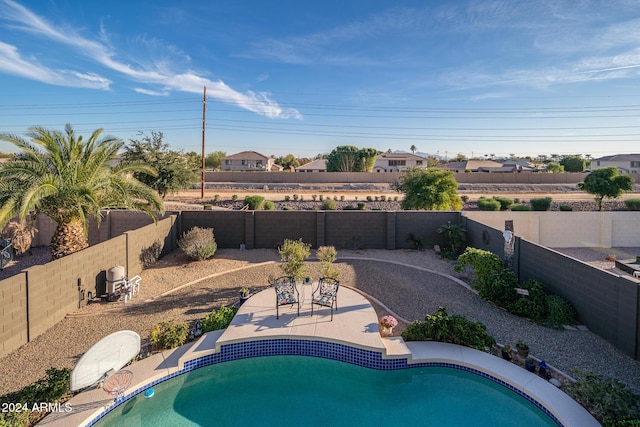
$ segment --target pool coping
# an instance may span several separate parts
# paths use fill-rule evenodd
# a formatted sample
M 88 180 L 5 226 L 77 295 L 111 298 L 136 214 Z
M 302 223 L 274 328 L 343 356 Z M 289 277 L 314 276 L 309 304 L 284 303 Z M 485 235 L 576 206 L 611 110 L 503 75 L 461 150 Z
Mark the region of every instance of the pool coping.
M 123 402 L 159 383 L 210 364 L 250 357 L 280 354 L 294 354 L 328 358 L 358 364 L 375 369 L 399 369 L 422 366 L 441 366 L 469 371 L 498 383 L 523 396 L 540 408 L 560 425 L 601 426 L 581 405 L 550 383 L 518 366 L 486 353 L 462 346 L 437 342 L 404 342 L 401 337 L 384 338 L 379 335 L 375 310 L 361 294 L 343 287 L 340 291 L 340 305 L 333 322 L 329 322 L 329 311 L 324 308 L 308 317 L 310 307 L 303 308 L 298 318 L 293 310 L 284 309 L 278 320 L 275 315 L 273 290 L 267 289 L 252 296 L 240 309 L 227 329 L 205 334 L 196 341 L 175 349 L 159 353 L 127 367 L 138 381 L 127 390 Z M 101 388 L 91 387 L 69 401 L 73 411 L 52 413 L 41 421 L 40 425 L 63 426 L 91 426 L 117 406 Z

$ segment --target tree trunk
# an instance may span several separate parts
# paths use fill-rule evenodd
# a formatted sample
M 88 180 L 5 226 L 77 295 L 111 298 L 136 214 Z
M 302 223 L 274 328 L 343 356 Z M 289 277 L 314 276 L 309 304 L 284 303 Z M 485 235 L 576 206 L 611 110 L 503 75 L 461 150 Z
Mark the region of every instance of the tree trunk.
M 87 237 L 85 235 L 84 226 L 81 220 L 77 219 L 67 223 L 58 225 L 52 238 L 50 246 L 50 249 L 52 260 L 58 259 L 70 254 L 81 250 L 88 247 Z

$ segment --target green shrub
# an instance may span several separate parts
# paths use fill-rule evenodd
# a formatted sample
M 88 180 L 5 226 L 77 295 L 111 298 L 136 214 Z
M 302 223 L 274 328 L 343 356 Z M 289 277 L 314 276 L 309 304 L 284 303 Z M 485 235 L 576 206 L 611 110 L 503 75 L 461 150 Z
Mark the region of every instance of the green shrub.
M 514 198 L 513 200 L 515 204 L 519 204 L 520 203 L 520 199 L 518 198 Z
M 358 210 L 364 210 L 366 209 L 366 205 L 365 202 L 358 202 L 357 204 Z
M 521 204 L 515 204 L 511 206 L 511 211 L 531 211 L 531 207 L 527 205 Z
M 344 201 L 345 200 L 345 196 L 343 195 L 340 196 L 340 201 Z
M 233 201 L 236 201 L 238 199 L 238 195 L 237 194 L 233 194 L 231 197 L 232 202 Z
M 456 344 L 478 349 L 484 351 L 491 348 L 495 343 L 495 339 L 486 332 L 486 326 L 480 322 L 473 322 L 460 315 L 448 315 L 444 307 L 439 307 L 435 313 L 425 316 L 425 322 L 413 321 L 402 334 L 404 341 L 419 341 L 432 340 Z
M 325 210 L 336 210 L 337 206 L 336 201 L 335 201 L 331 199 L 326 199 L 322 204 L 322 209 Z
M 244 199 L 244 204 L 246 207 L 247 205 L 249 210 L 259 210 L 263 209 L 264 204 L 265 200 L 263 196 L 258 195 L 254 195 L 252 196 L 246 196 Z
M 573 371 L 572 375 L 577 381 L 569 384 L 566 390 L 567 394 L 579 403 L 586 409 L 605 427 L 637 426 L 640 419 L 640 395 L 636 394 L 626 385 L 615 379 L 602 376 L 589 372 Z
M 515 314 L 520 316 L 529 318 L 538 323 L 544 323 L 547 317 L 547 296 L 544 290 L 542 283 L 536 280 L 529 280 L 520 286 L 529 291 L 529 296 L 517 298 L 510 311 Z
M 316 201 L 317 197 L 317 195 L 315 194 L 311 196 L 313 201 Z
M 500 202 L 494 199 L 490 199 L 482 197 L 480 198 L 479 198 L 477 202 L 478 208 L 482 211 L 496 211 L 500 210 L 500 206 L 501 206 Z
M 545 323 L 547 326 L 560 329 L 565 325 L 570 325 L 575 324 L 575 313 L 568 301 L 557 295 L 548 295 L 546 299 L 547 309 L 547 317 Z
M 366 200 L 369 202 L 371 202 L 373 200 L 372 196 L 366 196 Z
M 571 206 L 565 205 L 560 205 L 559 208 L 560 211 L 573 211 L 573 208 Z
M 624 201 L 625 206 L 630 210 L 633 211 L 640 211 L 640 199 L 636 198 L 632 199 L 628 199 Z
M 293 210 L 293 208 L 292 207 L 287 205 L 288 206 L 283 206 L 283 208 L 282 209 L 286 211 Z
M 399 196 L 394 196 L 394 199 L 393 200 L 397 202 L 399 200 Z
M 320 194 L 319 199 L 319 201 L 323 201 L 324 199 L 324 195 Z
M 220 195 L 216 194 L 214 196 L 214 202 L 218 202 L 220 199 Z
M 475 248 L 468 247 L 458 259 L 459 264 L 454 267 L 454 271 L 462 271 L 468 266 L 473 267 L 473 286 L 478 292 L 480 297 L 490 300 L 503 307 L 508 308 L 517 300 L 518 295 L 515 289 L 517 280 L 513 272 L 507 269 L 503 260 L 491 252 Z
M 508 210 L 514 202 L 512 201 L 514 200 L 504 197 L 494 197 L 494 199 L 498 201 L 500 204 L 500 210 L 503 211 Z
M 293 200 L 296 201 L 299 199 L 299 196 L 296 194 L 293 195 Z
M 268 210 L 271 211 L 275 210 L 275 203 L 272 201 L 266 201 L 264 205 L 264 210 Z
M 206 228 L 194 227 L 182 236 L 183 237 L 178 241 L 178 245 L 183 252 L 190 258 L 202 261 L 211 257 L 215 254 L 217 247 L 212 228 Z
M 170 349 L 178 347 L 185 343 L 189 332 L 189 325 L 184 322 L 175 323 L 172 321 L 166 321 L 154 325 L 150 333 L 149 340 L 150 342 L 155 348 L 160 350 L 165 349 Z
M 289 195 L 285 195 L 284 198 L 284 199 L 286 202 L 290 201 L 290 197 Z
M 297 240 L 285 239 L 283 245 L 278 248 L 281 259 L 280 267 L 284 274 L 288 276 L 292 276 L 300 280 L 304 275 L 304 261 L 309 257 L 311 253 L 310 251 L 311 245 L 303 242 L 302 239 Z
M 376 202 L 379 201 L 379 196 L 375 195 L 377 196 L 374 196 L 374 199 Z
M 380 200 L 384 202 L 385 200 L 386 202 L 386 197 L 385 195 L 381 195 L 380 198 Z
M 534 198 L 530 200 L 530 203 L 534 211 L 548 211 L 551 205 L 552 199 L 551 197 L 545 197 L 543 198 Z
M 206 210 L 212 210 L 213 206 L 212 204 L 203 204 L 203 209 Z
M 216 308 L 204 318 L 202 322 L 202 332 L 204 333 L 227 328 L 230 323 L 235 315 L 238 309 L 237 307 L 222 307 L 216 310 Z

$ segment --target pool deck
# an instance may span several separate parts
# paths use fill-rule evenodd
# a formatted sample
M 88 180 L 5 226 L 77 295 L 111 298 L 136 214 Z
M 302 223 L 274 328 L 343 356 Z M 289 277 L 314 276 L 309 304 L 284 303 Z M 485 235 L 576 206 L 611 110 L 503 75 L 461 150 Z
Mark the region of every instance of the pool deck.
M 500 358 L 465 347 L 437 342 L 404 342 L 401 337 L 380 337 L 376 312 L 364 296 L 352 289 L 341 287 L 338 294 L 338 310 L 334 312 L 332 322 L 329 308 L 315 306 L 311 316 L 311 285 L 301 285 L 301 303 L 299 317 L 295 306 L 280 306 L 280 317 L 276 320 L 275 295 L 273 289 L 266 289 L 252 296 L 241 307 L 227 329 L 205 334 L 197 340 L 176 349 L 157 354 L 124 368 L 134 372 L 133 381 L 127 393 L 131 392 L 183 369 L 185 362 L 218 352 L 222 345 L 240 342 L 283 338 L 332 342 L 381 353 L 383 358 L 406 358 L 409 363 L 452 363 L 487 373 L 519 389 L 545 405 L 565 426 L 596 426 L 600 425 L 587 411 L 561 391 L 538 376 Z M 113 403 L 113 399 L 103 390 L 94 386 L 77 395 L 69 401 L 71 410 L 66 413 L 64 407 L 43 419 L 38 425 L 71 427 L 86 425 Z

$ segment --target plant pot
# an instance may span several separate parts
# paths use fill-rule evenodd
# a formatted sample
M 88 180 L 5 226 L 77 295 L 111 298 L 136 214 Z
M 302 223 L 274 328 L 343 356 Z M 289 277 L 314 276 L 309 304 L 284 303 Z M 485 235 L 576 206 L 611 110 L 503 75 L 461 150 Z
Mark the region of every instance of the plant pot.
M 249 299 L 249 296 L 244 296 L 246 297 L 241 296 L 240 299 L 240 305 L 242 305 L 245 301 Z
M 518 349 L 518 355 L 524 359 L 526 359 L 528 357 L 529 353 L 529 349 Z
M 510 352 L 504 351 L 505 350 L 501 351 L 502 356 L 504 360 L 510 361 L 512 358 Z
M 391 327 L 386 327 L 382 326 L 382 330 L 381 331 L 383 336 L 391 336 L 393 333 L 393 328 Z
M 527 362 L 525 362 L 525 368 L 530 372 L 535 373 L 536 369 L 535 364 Z

